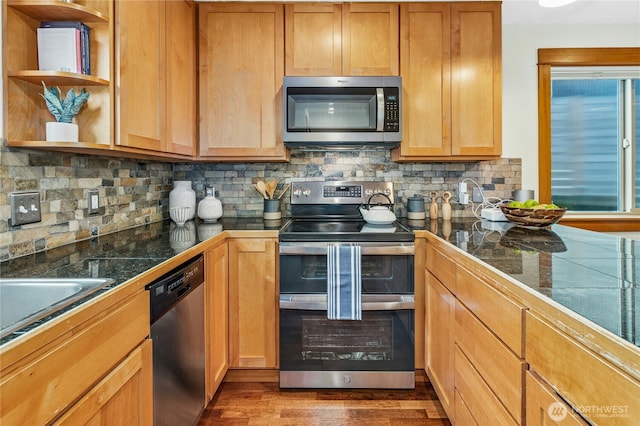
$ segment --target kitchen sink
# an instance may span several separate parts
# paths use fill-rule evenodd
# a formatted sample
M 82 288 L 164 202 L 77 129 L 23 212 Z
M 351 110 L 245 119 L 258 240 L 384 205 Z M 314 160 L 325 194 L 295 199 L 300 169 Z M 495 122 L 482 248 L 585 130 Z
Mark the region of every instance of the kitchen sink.
M 60 279 L 40 278 L 10 279 L 0 279 L 0 338 L 56 312 L 80 299 L 114 283 L 113 279 L 102 278 L 98 279 Z

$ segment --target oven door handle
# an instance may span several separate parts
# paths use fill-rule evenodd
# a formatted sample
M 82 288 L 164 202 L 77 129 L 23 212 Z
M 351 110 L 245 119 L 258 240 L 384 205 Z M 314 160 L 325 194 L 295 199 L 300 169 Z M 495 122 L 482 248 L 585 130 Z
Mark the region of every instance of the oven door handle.
M 362 295 L 361 306 L 363 311 L 387 311 L 405 309 L 415 309 L 415 300 L 414 295 L 398 294 L 391 294 L 387 295 Z M 280 309 L 289 310 L 302 310 L 327 311 L 327 294 L 281 294 L 279 298 L 279 303 Z
M 361 255 L 414 255 L 415 251 L 415 247 L 414 243 L 405 243 L 399 242 L 389 243 L 379 242 L 377 243 L 358 243 L 361 248 Z M 279 255 L 327 255 L 327 242 L 316 242 L 294 243 L 280 242 L 279 247 Z

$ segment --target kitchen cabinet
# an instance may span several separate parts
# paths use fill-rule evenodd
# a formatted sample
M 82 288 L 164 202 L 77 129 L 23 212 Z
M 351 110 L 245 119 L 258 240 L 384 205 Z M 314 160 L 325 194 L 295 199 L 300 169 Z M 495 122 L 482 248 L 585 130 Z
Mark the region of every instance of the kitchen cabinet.
M 399 75 L 399 38 L 398 5 L 393 3 L 350 3 L 334 4 L 312 3 L 285 4 L 285 29 L 286 33 L 285 62 L 285 75 L 320 76 L 344 75 L 349 76 L 376 75 Z
M 229 368 L 277 368 L 278 326 L 277 253 L 277 238 L 231 238 L 229 242 Z
M 449 418 L 454 418 L 453 403 L 454 382 L 453 329 L 455 306 L 455 298 L 437 278 L 427 272 L 426 281 L 427 285 L 426 290 L 426 343 L 425 351 L 426 355 L 426 371 L 442 405 Z
M 228 246 L 226 240 L 205 253 L 205 337 L 206 359 L 206 388 L 207 402 L 212 400 L 216 391 L 224 378 L 228 368 L 229 340 L 228 336 L 229 312 L 228 269 L 229 265 Z
M 2 4 L 6 12 L 6 74 L 7 88 L 5 109 L 8 146 L 89 154 L 150 159 L 192 159 L 195 152 L 196 119 L 195 62 L 195 4 L 187 0 L 161 2 L 88 0 L 73 2 L 11 0 Z M 91 75 L 38 70 L 36 30 L 41 21 L 82 21 L 90 27 L 90 51 Z M 92 94 L 76 118 L 79 129 L 79 142 L 45 142 L 45 123 L 54 120 L 41 97 L 43 81 L 49 86 L 59 86 L 64 94 L 71 88 L 79 92 L 84 87 Z M 139 25 L 143 18 L 146 25 Z
M 425 323 L 425 340 L 426 372 L 449 419 L 454 419 L 454 354 L 453 350 L 454 336 L 455 297 L 447 287 L 454 289 L 455 281 L 455 271 L 454 266 L 447 255 L 437 249 L 431 244 L 427 242 L 426 259 L 427 268 L 425 280 L 426 284 Z
M 531 424 L 543 426 L 586 426 L 589 424 L 570 408 L 570 406 L 551 388 L 534 372 L 528 371 L 526 374 L 526 414 L 527 424 Z
M 280 4 L 213 4 L 209 3 L 199 5 L 199 115 L 199 160 L 230 161 L 254 160 L 259 161 L 286 161 L 289 157 L 282 140 L 281 90 L 284 73 L 284 6 Z
M 122 149 L 126 147 L 194 156 L 195 150 L 195 78 L 195 5 L 185 0 L 169 1 L 121 1 L 116 3 L 116 53 L 117 57 L 116 92 L 116 144 Z
M 0 424 L 47 424 L 57 420 L 66 424 L 83 424 L 87 423 L 152 425 L 153 421 L 153 405 L 152 364 L 149 315 L 149 296 L 142 286 L 133 283 L 114 289 L 87 305 L 64 314 L 46 325 L 0 347 L 0 355 L 2 359 L 0 391 L 2 402 L 0 409 Z
M 525 307 L 497 289 L 497 285 L 478 271 L 458 263 L 459 255 L 445 244 L 428 238 L 426 256 L 427 297 L 426 308 L 426 358 L 427 373 L 449 418 L 456 424 L 522 424 L 524 413 L 524 375 L 527 365 L 524 359 L 523 335 Z
M 556 320 L 550 318 L 544 313 L 532 308 L 526 315 L 526 332 L 525 339 L 526 357 L 530 365 L 530 370 L 535 373 L 542 385 L 553 387 L 555 395 L 560 395 L 563 401 L 580 410 L 580 415 L 591 424 L 635 425 L 640 417 L 640 406 L 638 402 L 640 395 L 640 382 L 611 364 L 618 359 L 607 359 L 598 353 L 583 346 L 579 340 L 584 338 L 573 330 L 570 325 L 565 323 L 555 326 Z M 540 415 L 531 407 L 527 407 L 527 424 Z M 527 403 L 533 400 L 536 405 L 539 398 L 528 393 Z
M 77 403 L 58 420 L 53 424 L 61 425 L 97 424 L 110 425 L 152 425 L 152 419 L 148 412 L 152 411 L 152 393 L 141 393 L 141 389 L 147 389 L 152 380 L 152 340 L 146 340 L 95 386 Z
M 8 146 L 24 147 L 69 148 L 84 148 L 109 149 L 111 142 L 112 105 L 111 100 L 111 26 L 113 10 L 112 1 L 88 0 L 78 3 L 69 3 L 54 1 L 44 1 L 38 2 L 18 0 L 2 1 L 4 24 L 3 28 L 5 49 L 3 59 L 5 63 L 3 79 L 6 83 L 5 102 L 5 128 Z M 75 21 L 84 21 L 90 28 L 91 43 L 90 47 L 91 75 L 68 72 L 40 71 L 38 67 L 37 30 L 41 21 Z M 45 122 L 56 121 L 47 109 L 44 101 L 40 95 L 43 91 L 42 82 L 49 86 L 58 86 L 65 95 L 71 87 L 77 92 L 85 88 L 92 94 L 76 119 L 79 129 L 79 142 L 45 142 Z
M 403 79 L 403 140 L 400 147 L 392 151 L 393 161 L 446 160 L 472 160 L 496 158 L 502 154 L 501 113 L 502 84 L 501 79 L 501 4 L 497 2 L 453 2 L 449 3 L 404 3 L 400 5 L 400 74 Z

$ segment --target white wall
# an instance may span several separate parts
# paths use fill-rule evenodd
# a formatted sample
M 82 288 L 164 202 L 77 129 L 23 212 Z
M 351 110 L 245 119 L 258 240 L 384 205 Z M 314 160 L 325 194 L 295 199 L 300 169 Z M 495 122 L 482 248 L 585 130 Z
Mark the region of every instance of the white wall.
M 522 158 L 522 186 L 526 189 L 534 189 L 538 195 L 537 114 L 537 48 L 573 47 L 640 47 L 640 4 L 637 0 L 625 1 L 579 1 L 573 4 L 559 8 L 545 9 L 537 5 L 537 1 L 513 0 L 506 0 L 503 5 L 503 156 L 510 158 Z

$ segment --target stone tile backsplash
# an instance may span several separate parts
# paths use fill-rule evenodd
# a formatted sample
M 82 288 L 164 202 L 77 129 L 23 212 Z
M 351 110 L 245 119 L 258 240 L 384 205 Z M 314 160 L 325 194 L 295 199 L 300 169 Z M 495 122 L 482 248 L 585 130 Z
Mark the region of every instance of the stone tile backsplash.
M 259 180 L 277 180 L 281 183 L 305 180 L 342 180 L 393 181 L 396 191 L 396 215 L 403 216 L 406 212 L 406 198 L 415 194 L 424 195 L 427 204 L 429 192 L 449 190 L 456 196 L 456 184 L 462 179 L 470 179 L 482 186 L 485 196 L 505 198 L 521 185 L 521 159 L 472 162 L 392 163 L 389 151 L 292 151 L 290 163 L 168 163 L 2 148 L 0 163 L 0 260 L 17 257 L 142 224 L 158 221 L 168 217 L 168 196 L 173 180 L 191 180 L 199 202 L 204 196 L 206 187 L 214 187 L 223 207 L 223 217 L 262 217 L 263 201 L 253 185 Z M 16 191 L 40 191 L 42 222 L 10 227 L 10 209 L 8 193 Z M 88 216 L 86 192 L 90 189 L 98 189 L 100 198 L 99 214 Z M 452 204 L 453 216 L 473 216 L 471 205 Z M 284 217 L 290 213 L 289 193 L 283 199 L 282 208 Z

